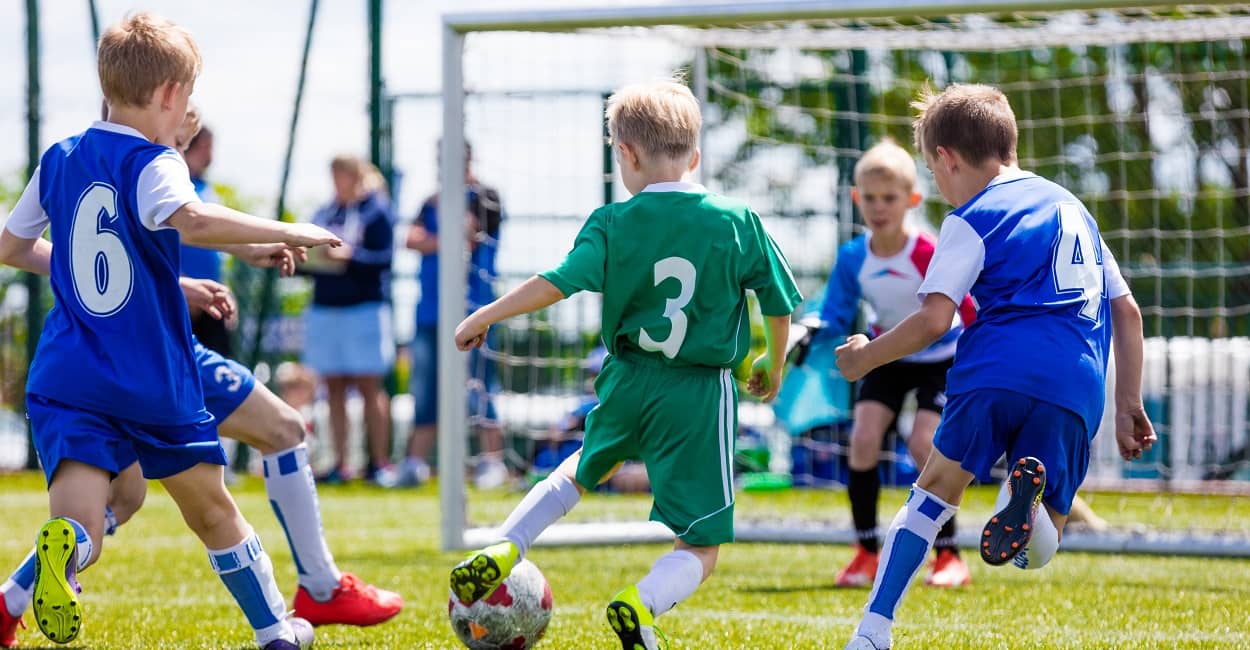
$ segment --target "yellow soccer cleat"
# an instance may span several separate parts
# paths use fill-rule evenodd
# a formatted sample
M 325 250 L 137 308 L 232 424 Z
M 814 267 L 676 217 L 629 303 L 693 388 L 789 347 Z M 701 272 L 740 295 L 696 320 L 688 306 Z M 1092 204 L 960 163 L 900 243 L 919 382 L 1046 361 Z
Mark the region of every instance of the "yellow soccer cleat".
M 54 518 L 45 523 L 36 537 L 36 575 L 33 592 L 33 614 L 38 627 L 49 640 L 62 644 L 70 642 L 78 636 L 82 623 L 78 595 L 81 590 L 76 575 L 78 562 L 76 533 L 70 522 L 63 518 Z
M 654 616 L 642 602 L 636 586 L 631 586 L 617 594 L 607 607 L 606 612 L 608 623 L 620 640 L 622 650 L 660 650 L 657 638 L 658 631 L 654 625 Z
M 470 605 L 492 593 L 507 577 L 519 560 L 519 549 L 511 542 L 504 541 L 487 547 L 469 555 L 452 569 L 450 576 L 450 586 L 452 593 L 466 605 Z

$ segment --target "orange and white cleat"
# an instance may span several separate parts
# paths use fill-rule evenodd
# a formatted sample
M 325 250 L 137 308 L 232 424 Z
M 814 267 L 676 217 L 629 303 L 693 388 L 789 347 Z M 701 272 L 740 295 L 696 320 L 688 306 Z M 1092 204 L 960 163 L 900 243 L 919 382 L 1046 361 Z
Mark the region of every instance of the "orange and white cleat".
M 856 553 L 849 564 L 838 573 L 835 579 L 835 586 L 840 588 L 849 587 L 864 587 L 872 585 L 878 568 L 879 554 L 875 552 L 870 552 L 856 544 Z
M 14 616 L 10 615 L 6 605 L 4 595 L 0 592 L 0 648 L 14 648 L 18 647 L 18 641 L 16 635 L 18 627 L 24 629 L 26 627 L 21 616 Z
M 936 587 L 959 587 L 969 585 L 971 581 L 969 568 L 958 553 L 952 549 L 943 548 L 939 550 L 933 563 L 931 571 L 924 584 Z
M 298 587 L 293 606 L 295 616 L 306 620 L 314 626 L 338 624 L 364 627 L 378 624 L 393 618 L 402 610 L 404 603 L 402 597 L 395 593 L 365 583 L 351 573 L 344 573 L 338 586 L 329 600 L 324 602 L 315 601 L 303 586 Z

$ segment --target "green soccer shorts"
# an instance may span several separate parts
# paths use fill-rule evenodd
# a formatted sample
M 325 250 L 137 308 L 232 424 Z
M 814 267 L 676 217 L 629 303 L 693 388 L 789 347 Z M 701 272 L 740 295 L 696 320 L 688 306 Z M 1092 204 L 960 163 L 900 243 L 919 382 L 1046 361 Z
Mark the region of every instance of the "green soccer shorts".
M 734 499 L 732 461 L 737 422 L 737 390 L 730 369 L 668 366 L 656 358 L 634 353 L 609 357 L 595 383 L 601 403 L 588 415 L 582 453 L 576 475 L 577 483 L 592 491 L 619 462 L 629 459 L 641 459 L 646 467 L 653 495 L 652 520 L 665 524 L 685 543 L 700 546 L 733 542 Z

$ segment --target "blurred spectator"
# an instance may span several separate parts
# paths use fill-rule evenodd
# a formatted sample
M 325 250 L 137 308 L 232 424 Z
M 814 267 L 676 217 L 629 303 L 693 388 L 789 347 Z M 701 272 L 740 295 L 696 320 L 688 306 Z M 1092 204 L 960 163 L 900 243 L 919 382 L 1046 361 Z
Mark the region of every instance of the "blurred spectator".
M 438 193 L 426 200 L 407 236 L 406 245 L 422 254 L 419 276 L 421 292 L 416 315 L 416 327 L 412 344 L 412 372 L 410 384 L 415 401 L 414 426 L 401 476 L 402 483 L 414 485 L 427 480 L 430 474 L 429 457 L 433 447 L 438 416 L 437 338 L 438 312 L 438 250 L 439 246 Z M 469 253 L 467 300 L 469 313 L 494 300 L 493 283 L 496 278 L 496 262 L 501 222 L 504 217 L 498 191 L 477 181 L 471 169 L 472 148 L 466 142 L 465 163 L 466 202 L 465 233 Z M 484 488 L 498 487 L 508 481 L 508 471 L 502 459 L 503 437 L 491 398 L 497 390 L 495 364 L 480 348 L 468 353 L 468 406 L 471 425 L 478 429 L 481 457 L 475 476 L 476 486 Z M 494 339 L 489 335 L 485 349 L 495 349 Z
M 316 213 L 311 221 L 340 235 L 345 245 L 317 252 L 304 267 L 314 279 L 313 300 L 306 317 L 304 362 L 322 378 L 326 385 L 335 467 L 321 479 L 337 483 L 354 477 L 354 471 L 348 465 L 348 420 L 346 405 L 349 388 L 354 388 L 363 400 L 363 416 L 369 451 L 368 478 L 381 485 L 394 486 L 397 476 L 390 462 L 389 398 L 383 387 L 383 377 L 395 359 L 388 291 L 395 221 L 383 178 L 375 167 L 355 156 L 340 155 L 330 165 L 336 197 Z
M 204 202 L 219 203 L 219 199 L 204 176 L 213 159 L 213 132 L 206 126 L 200 126 L 199 130 L 190 139 L 183 153 L 196 192 Z M 216 319 L 192 307 L 192 331 L 202 344 L 226 357 L 234 357 L 230 331 L 237 322 L 233 316 L 228 319 Z M 222 282 L 222 270 L 223 254 L 216 251 L 183 244 L 180 252 L 181 276 Z M 195 113 L 195 108 L 188 108 L 189 113 Z

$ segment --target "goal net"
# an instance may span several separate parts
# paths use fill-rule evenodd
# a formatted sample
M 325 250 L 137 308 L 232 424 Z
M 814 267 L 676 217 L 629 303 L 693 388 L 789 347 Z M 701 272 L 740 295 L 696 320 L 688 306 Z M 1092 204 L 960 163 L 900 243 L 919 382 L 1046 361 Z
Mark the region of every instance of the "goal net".
M 459 232 L 456 215 L 464 215 L 463 137 L 472 141 L 477 175 L 500 188 L 508 215 L 499 237 L 498 294 L 560 261 L 584 217 L 606 200 L 625 199 L 604 147 L 601 94 L 621 84 L 683 71 L 705 109 L 700 180 L 712 190 L 749 200 L 789 259 L 806 296 L 820 298 L 839 244 L 863 230 L 850 198 L 851 168 L 865 149 L 889 136 L 911 150 L 911 102 L 924 84 L 987 83 L 1003 89 L 1017 113 L 1020 165 L 1075 191 L 1096 218 L 1146 317 L 1145 399 L 1161 441 L 1142 461 L 1120 461 L 1107 411 L 1082 494 L 1096 515 L 1064 536 L 1066 549 L 1250 556 L 1250 425 L 1250 67 L 1250 7 L 1226 4 L 1133 6 L 1124 2 L 1055 1 L 1031 3 L 923 0 L 915 2 L 757 3 L 452 15 L 445 18 L 441 213 L 444 232 Z M 819 387 L 796 396 L 808 417 L 784 416 L 744 395 L 740 411 L 738 537 L 745 541 L 848 542 L 854 538 L 843 488 L 851 390 L 835 374 L 807 367 Z M 545 311 L 500 324 L 487 350 L 501 383 L 495 402 L 516 469 L 542 471 L 570 435 L 564 423 L 583 399 L 598 337 L 598 295 L 580 295 Z M 466 367 L 452 345 L 452 332 L 465 303 L 464 253 L 440 255 L 440 456 L 444 546 L 461 547 L 486 542 L 507 511 L 465 486 L 464 471 L 471 463 Z M 646 499 L 599 497 L 583 500 L 571 518 L 580 524 L 555 527 L 541 541 L 576 544 L 666 539 L 664 528 L 646 522 Z M 923 204 L 909 216 L 918 227 L 935 231 L 948 210 L 920 163 Z M 893 434 L 883 455 L 886 481 L 905 487 L 916 471 Z M 968 522 L 990 513 L 994 488 L 986 486 L 967 501 Z M 906 411 L 894 428 L 901 437 L 910 427 Z M 793 492 L 768 494 L 747 490 L 788 486 Z M 536 88 L 550 92 L 512 96 L 510 90 Z M 446 252 L 465 242 L 445 237 Z

